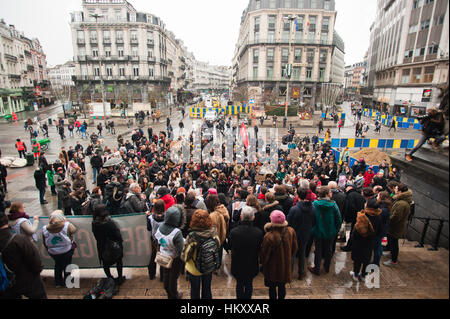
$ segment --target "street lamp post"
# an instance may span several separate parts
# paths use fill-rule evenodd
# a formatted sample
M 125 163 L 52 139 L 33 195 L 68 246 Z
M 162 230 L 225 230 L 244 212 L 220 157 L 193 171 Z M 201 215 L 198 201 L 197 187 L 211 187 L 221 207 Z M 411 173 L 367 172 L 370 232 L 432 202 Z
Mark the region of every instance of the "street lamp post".
M 103 77 L 102 72 L 102 57 L 99 52 L 99 73 L 101 85 L 103 106 L 104 124 L 105 129 L 107 127 L 106 110 L 106 103 L 105 90 L 105 86 Z M 100 29 L 98 26 L 98 18 L 102 18 L 104 16 L 102 15 L 95 14 L 93 15 L 89 15 L 94 18 L 95 18 L 96 22 L 98 48 L 100 47 L 99 42 L 100 44 L 100 38 L 99 33 Z

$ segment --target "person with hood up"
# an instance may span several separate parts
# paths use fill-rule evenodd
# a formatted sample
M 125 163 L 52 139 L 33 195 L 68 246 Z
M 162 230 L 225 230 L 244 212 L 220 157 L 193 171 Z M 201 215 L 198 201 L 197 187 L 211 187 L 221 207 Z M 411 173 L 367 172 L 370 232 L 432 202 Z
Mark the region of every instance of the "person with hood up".
M 236 280 L 236 295 L 237 299 L 251 299 L 253 291 L 253 279 L 259 274 L 259 261 L 258 256 L 263 240 L 264 232 L 252 224 L 255 219 L 255 209 L 246 205 L 242 210 L 240 217 L 241 220 L 238 226 L 231 231 L 228 242 L 231 250 L 231 273 Z
M 192 217 L 190 224 L 191 231 L 185 241 L 182 254 L 182 259 L 186 264 L 186 269 L 189 280 L 191 284 L 191 299 L 196 300 L 200 299 L 200 290 L 201 292 L 201 299 L 212 299 L 211 285 L 212 281 L 212 272 L 220 267 L 220 259 L 215 260 L 216 267 L 208 272 L 203 274 L 196 266 L 196 259 L 198 256 L 199 248 L 204 242 L 212 239 L 215 244 L 215 250 L 214 255 L 219 258 L 218 254 L 219 247 L 220 245 L 216 230 L 213 224 L 211 216 L 207 211 L 201 210 L 197 210 Z M 210 250 L 214 250 L 213 246 Z
M 158 199 L 160 199 L 164 201 L 165 205 L 165 209 L 166 211 L 171 207 L 176 204 L 175 198 L 171 195 L 169 190 L 167 187 L 163 186 L 159 188 L 156 194 Z
M 287 222 L 296 232 L 298 247 L 298 279 L 301 280 L 305 277 L 306 249 L 308 243 L 311 237 L 311 231 L 315 223 L 315 210 L 310 196 L 308 196 L 308 189 L 302 188 L 297 189 L 298 201 L 296 205 L 290 209 Z
M 341 215 L 337 203 L 331 200 L 332 194 L 329 187 L 319 187 L 318 194 L 319 199 L 313 203 L 315 210 L 315 225 L 312 230 L 313 238 L 314 236 L 315 252 L 314 267 L 309 266 L 308 270 L 315 275 L 320 276 L 320 268 L 323 257 L 324 260 L 324 268 L 326 273 L 329 273 L 332 254 L 332 248 L 335 238 L 339 231 L 342 223 Z
M 366 274 L 366 268 L 370 263 L 375 240 L 381 234 L 382 228 L 381 212 L 382 212 L 376 199 L 369 199 L 365 205 L 365 209 L 358 213 L 357 220 L 353 232 L 353 243 L 351 255 L 353 262 L 353 270 L 349 273 L 355 281 L 359 280 L 364 281 Z
M 285 299 L 286 293 L 285 284 L 292 282 L 292 259 L 297 252 L 298 248 L 295 230 L 289 226 L 283 212 L 276 210 L 271 213 L 270 218 L 271 222 L 266 224 L 264 228 L 266 232 L 263 241 L 259 255 L 260 263 L 263 267 L 264 281 L 266 287 L 269 287 L 269 295 L 270 299 Z
M 393 197 L 393 203 L 390 216 L 388 230 L 388 245 L 391 250 L 391 259 L 382 263 L 387 266 L 398 265 L 398 259 L 399 249 L 398 240 L 404 236 L 406 232 L 406 227 L 408 222 L 408 218 L 410 214 L 410 209 L 412 201 L 412 193 L 405 184 L 402 183 L 395 187 L 395 194 Z
M 17 203 L 12 203 L 8 214 L 9 226 L 11 229 L 11 233 L 16 234 L 21 234 L 26 236 L 32 241 L 37 241 L 36 231 L 38 230 L 39 222 L 39 216 L 33 216 L 33 223 L 31 223 L 30 218 L 25 212 L 24 208 L 24 204 L 16 202 Z
M 185 213 L 184 208 L 180 205 L 174 205 L 167 210 L 164 217 L 164 221 L 159 227 L 155 235 L 157 241 L 160 248 L 160 252 L 173 258 L 173 260 L 170 270 L 161 266 L 165 292 L 166 290 L 169 299 L 182 299 L 183 294 L 178 291 L 177 282 L 184 265 L 181 256 L 184 245 L 184 239 L 181 230 L 185 223 Z
M 373 166 L 370 166 L 366 172 L 365 172 L 363 176 L 365 181 L 363 187 L 368 187 L 372 184 L 373 180 L 374 176 L 375 178 L 375 173 L 373 171 Z
M 106 205 L 102 204 L 95 206 L 92 224 L 92 231 L 97 242 L 97 249 L 100 262 L 103 266 L 104 272 L 108 278 L 113 278 L 110 269 L 112 265 L 116 264 L 118 276 L 115 280 L 116 284 L 120 285 L 125 281 L 125 277 L 123 275 L 123 241 L 120 229 L 116 222 L 112 220 L 106 207 Z M 104 257 L 109 245 L 107 241 L 111 241 L 117 243 L 121 251 L 117 256 L 116 260 L 106 262 Z
M 155 260 L 156 254 L 159 249 L 155 235 L 161 223 L 164 222 L 165 209 L 164 208 L 164 202 L 161 200 L 156 200 L 155 204 L 151 213 L 147 211 L 147 229 L 151 234 L 150 238 L 151 242 L 152 251 L 150 261 L 148 267 L 149 280 L 153 280 L 156 275 L 156 264 Z M 162 282 L 162 277 L 160 277 L 160 278 Z
M 43 239 L 43 243 L 49 254 L 55 261 L 54 276 L 56 287 L 66 287 L 65 283 L 69 273 L 66 273 L 66 267 L 72 263 L 72 257 L 75 249 L 73 237 L 77 230 L 74 225 L 67 221 L 62 211 L 58 210 L 50 214 L 49 224 L 42 228 Z
M 123 199 L 121 207 L 124 211 L 121 213 L 125 214 L 146 213 L 148 210 L 146 204 L 146 196 L 142 192 L 140 187 L 138 183 L 132 183 L 129 188 L 129 192 L 127 194 Z

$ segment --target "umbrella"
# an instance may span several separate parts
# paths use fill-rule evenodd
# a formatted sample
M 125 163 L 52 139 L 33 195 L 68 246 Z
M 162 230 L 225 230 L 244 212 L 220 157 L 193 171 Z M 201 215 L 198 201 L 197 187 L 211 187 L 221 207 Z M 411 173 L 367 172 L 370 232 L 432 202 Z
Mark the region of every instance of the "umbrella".
M 104 167 L 110 167 L 121 164 L 123 161 L 123 159 L 121 158 L 112 158 L 107 161 L 106 162 L 103 166 Z

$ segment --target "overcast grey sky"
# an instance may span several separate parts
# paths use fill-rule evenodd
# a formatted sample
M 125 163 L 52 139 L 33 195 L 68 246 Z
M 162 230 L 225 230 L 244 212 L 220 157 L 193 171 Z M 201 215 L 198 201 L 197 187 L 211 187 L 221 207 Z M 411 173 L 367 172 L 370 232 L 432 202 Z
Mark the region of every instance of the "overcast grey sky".
M 217 65 L 230 65 L 238 36 L 241 16 L 248 4 L 248 0 L 194 0 L 190 1 L 182 0 L 128 0 L 138 11 L 151 13 L 160 17 L 165 23 L 167 28 L 174 33 L 177 38 L 183 40 L 189 51 L 193 52 L 197 60 L 208 62 Z M 73 59 L 73 54 L 70 29 L 70 11 L 81 11 L 82 0 L 19 0 L 9 1 L 1 0 L 0 5 L 0 18 L 4 18 L 6 23 L 15 25 L 16 29 L 24 32 L 27 37 L 36 37 L 40 40 L 46 54 L 48 65 L 53 66 Z M 336 30 L 344 40 L 346 51 L 345 61 L 347 65 L 362 61 L 369 44 L 369 29 L 375 17 L 376 0 L 336 0 L 337 14 Z

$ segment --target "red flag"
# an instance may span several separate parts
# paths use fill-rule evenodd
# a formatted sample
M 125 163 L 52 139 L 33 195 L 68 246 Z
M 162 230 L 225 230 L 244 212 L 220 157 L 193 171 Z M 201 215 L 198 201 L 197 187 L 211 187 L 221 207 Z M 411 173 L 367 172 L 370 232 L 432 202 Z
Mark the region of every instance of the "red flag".
M 248 148 L 249 144 L 248 136 L 247 131 L 247 130 L 244 123 L 242 123 L 241 130 L 240 129 L 240 134 L 246 148 Z

